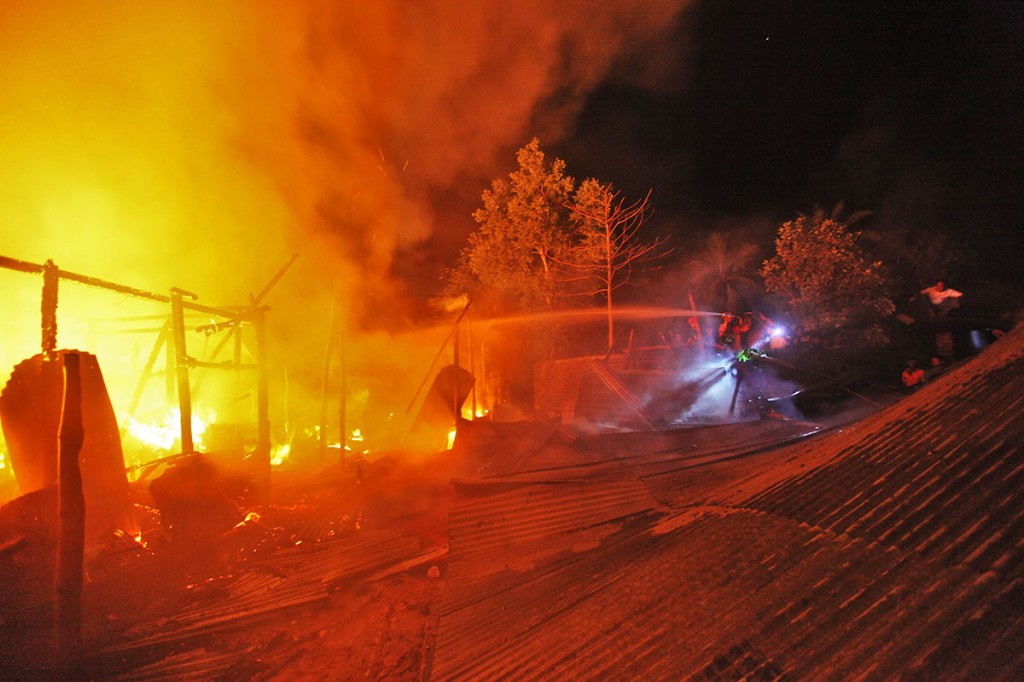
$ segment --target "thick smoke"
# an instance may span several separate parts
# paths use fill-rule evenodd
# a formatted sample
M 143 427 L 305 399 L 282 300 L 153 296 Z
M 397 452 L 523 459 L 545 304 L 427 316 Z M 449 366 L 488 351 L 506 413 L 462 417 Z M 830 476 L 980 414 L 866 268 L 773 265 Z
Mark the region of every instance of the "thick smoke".
M 4 254 L 30 260 L 53 258 L 66 268 L 160 290 L 177 285 L 219 299 L 236 297 L 259 286 L 293 250 L 376 293 L 404 288 L 390 281 L 393 254 L 427 239 L 440 228 L 460 238 L 470 227 L 438 226 L 433 198 L 455 191 L 472 196 L 508 167 L 514 149 L 534 134 L 553 144 L 571 125 L 584 97 L 619 63 L 627 63 L 667 30 L 679 10 L 679 1 L 590 3 L 522 2 L 469 3 L 438 1 L 354 3 L 112 3 L 86 8 L 77 3 L 7 3 L 0 54 L 6 67 L 1 111 Z
M 281 362 L 317 356 L 324 345 L 333 300 L 338 329 L 353 328 L 372 309 L 376 318 L 404 319 L 403 304 L 430 288 L 394 277 L 394 254 L 437 239 L 463 239 L 471 227 L 470 206 L 443 205 L 442 198 L 476 196 L 494 176 L 507 172 L 515 149 L 535 134 L 552 144 L 570 130 L 586 95 L 617 67 L 645 60 L 643 47 L 665 35 L 682 7 L 678 0 L 591 3 L 533 1 L 468 3 L 451 1 L 350 3 L 312 2 L 37 3 L 19 0 L 5 3 L 0 42 L 5 83 L 0 96 L 0 255 L 36 262 L 52 259 L 64 269 L 159 292 L 178 287 L 196 292 L 204 303 L 244 305 L 295 252 L 300 258 L 267 298 Z M 0 283 L 24 317 L 4 329 L 3 370 L 37 349 L 38 283 L 26 274 L 0 272 Z M 114 300 L 112 310 L 90 310 L 89 318 L 124 314 Z M 669 70 L 650 64 L 642 78 Z M 319 369 L 292 370 L 299 376 L 314 376 Z M 74 316 L 76 308 L 62 304 L 62 316 Z
M 461 192 L 477 197 L 492 177 L 507 171 L 515 148 L 537 134 L 548 144 L 557 141 L 571 125 L 584 97 L 607 73 L 616 60 L 667 28 L 678 7 L 678 2 L 645 3 L 641 9 L 631 2 L 602 3 L 597 9 L 590 3 L 532 2 L 465 3 L 438 1 L 421 3 L 326 3 L 308 8 L 306 37 L 301 47 L 301 86 L 296 92 L 298 131 L 301 136 L 306 183 L 295 198 L 302 226 L 338 244 L 334 250 L 346 253 L 370 289 L 395 293 L 389 277 L 393 254 L 432 237 L 463 238 L 471 225 L 471 206 L 439 206 L 433 199 Z M 453 213 L 460 226 L 447 224 Z

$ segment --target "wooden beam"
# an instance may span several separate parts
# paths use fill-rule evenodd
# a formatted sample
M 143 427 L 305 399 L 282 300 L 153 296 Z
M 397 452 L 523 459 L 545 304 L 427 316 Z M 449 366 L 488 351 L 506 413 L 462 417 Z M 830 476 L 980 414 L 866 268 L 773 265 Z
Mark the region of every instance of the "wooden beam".
M 194 446 L 191 425 L 191 413 L 192 409 L 191 400 L 189 365 L 185 338 L 182 293 L 176 290 L 172 290 L 171 303 L 171 324 L 172 336 L 174 343 L 175 373 L 177 380 L 177 393 L 180 415 L 180 427 L 181 449 L 183 453 L 194 452 Z

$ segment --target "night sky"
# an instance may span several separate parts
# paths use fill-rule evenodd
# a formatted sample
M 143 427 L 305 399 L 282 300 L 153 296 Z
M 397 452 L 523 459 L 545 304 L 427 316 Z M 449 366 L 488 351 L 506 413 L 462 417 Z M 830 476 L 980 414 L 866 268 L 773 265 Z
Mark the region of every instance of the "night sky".
M 679 15 L 670 44 L 634 54 L 588 98 L 569 138 L 552 149 L 577 177 L 596 176 L 637 197 L 651 187 L 658 222 L 679 234 L 678 244 L 714 228 L 758 220 L 783 221 L 799 213 L 844 202 L 848 210 L 871 210 L 871 229 L 884 230 L 900 226 L 945 232 L 974 252 L 983 277 L 1021 280 L 1019 236 L 1024 216 L 1022 120 L 1024 96 L 1024 4 L 1017 2 L 827 2 L 794 0 L 760 3 L 719 0 L 694 4 Z M 658 65 L 661 81 L 637 85 L 633 70 L 638 62 Z

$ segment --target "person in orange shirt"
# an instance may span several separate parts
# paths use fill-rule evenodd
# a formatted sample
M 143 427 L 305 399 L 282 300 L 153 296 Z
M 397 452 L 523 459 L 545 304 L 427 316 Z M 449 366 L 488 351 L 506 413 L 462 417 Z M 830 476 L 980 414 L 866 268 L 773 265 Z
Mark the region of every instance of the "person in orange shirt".
M 909 390 L 913 390 L 919 387 L 924 383 L 925 377 L 925 373 L 923 369 L 917 366 L 916 360 L 909 359 L 905 368 L 902 373 L 901 378 L 902 383 L 905 389 Z

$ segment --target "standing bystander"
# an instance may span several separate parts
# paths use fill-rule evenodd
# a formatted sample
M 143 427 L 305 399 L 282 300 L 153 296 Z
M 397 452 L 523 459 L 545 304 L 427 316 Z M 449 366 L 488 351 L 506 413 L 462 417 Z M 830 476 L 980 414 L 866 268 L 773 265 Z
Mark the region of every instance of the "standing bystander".
M 929 314 L 933 316 L 945 316 L 950 311 L 959 307 L 959 299 L 964 295 L 960 291 L 947 287 L 943 281 L 939 280 L 933 285 L 922 290 L 909 300 L 914 301 L 919 295 L 923 295 L 927 296 L 930 306 Z

